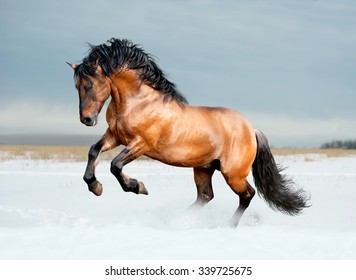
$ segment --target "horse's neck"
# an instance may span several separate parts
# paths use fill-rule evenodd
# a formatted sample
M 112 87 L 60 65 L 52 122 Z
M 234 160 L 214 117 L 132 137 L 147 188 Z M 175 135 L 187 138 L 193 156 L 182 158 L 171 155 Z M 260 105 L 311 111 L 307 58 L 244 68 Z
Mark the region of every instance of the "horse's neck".
M 148 106 L 152 107 L 158 104 L 162 104 L 163 95 L 149 86 L 145 84 L 141 81 L 137 79 L 133 81 L 130 79 L 125 79 L 120 76 L 112 80 L 111 92 L 112 102 L 115 109 L 118 114 L 124 114 L 128 110 L 133 110 L 141 108 Z
M 111 93 L 112 101 L 116 106 L 118 110 L 125 110 L 127 104 L 134 94 L 139 91 L 141 84 L 136 75 L 134 75 L 133 71 L 129 70 L 124 70 L 114 74 L 111 78 Z
M 124 112 L 129 108 L 137 107 L 141 108 L 146 105 L 149 106 L 154 106 L 158 104 L 162 107 L 162 102 L 164 95 L 150 86 L 146 85 L 138 76 L 137 71 L 133 70 L 124 70 L 117 73 L 111 77 L 112 85 L 112 90 L 111 95 L 114 102 L 117 108 L 117 111 Z

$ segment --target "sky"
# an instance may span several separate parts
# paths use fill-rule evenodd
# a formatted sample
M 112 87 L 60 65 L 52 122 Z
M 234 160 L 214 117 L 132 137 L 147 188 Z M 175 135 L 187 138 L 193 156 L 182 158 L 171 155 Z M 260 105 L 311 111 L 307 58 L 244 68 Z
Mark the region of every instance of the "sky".
M 351 0 L 224 0 L 128 1 L 108 0 L 94 1 L 0 0 L 0 134 L 103 134 L 106 128 L 105 115 L 101 114 L 97 127 L 87 127 L 79 122 L 78 96 L 74 86 L 73 72 L 65 62 L 79 63 L 87 54 L 89 44 L 101 44 L 112 37 L 129 39 L 133 42 L 139 44 L 149 53 L 153 55 L 170 80 L 174 82 L 192 105 L 221 106 L 232 108 L 243 113 L 255 127 L 260 129 L 268 136 L 271 146 L 284 147 L 316 147 L 333 139 L 356 139 L 356 2 Z

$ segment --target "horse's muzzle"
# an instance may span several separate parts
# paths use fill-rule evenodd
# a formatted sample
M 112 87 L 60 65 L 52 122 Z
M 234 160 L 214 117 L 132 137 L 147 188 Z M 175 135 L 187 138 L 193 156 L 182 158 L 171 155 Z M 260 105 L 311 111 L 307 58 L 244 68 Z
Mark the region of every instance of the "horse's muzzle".
M 95 116 L 91 116 L 89 117 L 85 117 L 81 118 L 81 122 L 87 126 L 92 126 L 96 125 L 97 121 L 97 117 Z

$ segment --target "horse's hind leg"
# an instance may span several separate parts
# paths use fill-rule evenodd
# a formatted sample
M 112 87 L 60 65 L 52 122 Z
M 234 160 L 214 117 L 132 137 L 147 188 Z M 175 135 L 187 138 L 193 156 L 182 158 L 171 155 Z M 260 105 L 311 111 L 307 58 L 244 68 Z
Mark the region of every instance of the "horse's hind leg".
M 194 170 L 194 179 L 197 189 L 197 198 L 195 202 L 192 206 L 202 206 L 209 202 L 214 196 L 212 186 L 212 176 L 215 170 L 216 169 L 212 166 L 208 166 L 210 167 L 195 167 Z
M 235 213 L 234 214 L 231 220 L 231 226 L 236 227 L 237 227 L 238 224 L 244 212 L 248 207 L 251 201 L 255 194 L 255 191 L 245 178 L 233 177 L 228 176 L 224 174 L 225 179 L 228 184 L 231 188 L 239 197 L 239 206 Z

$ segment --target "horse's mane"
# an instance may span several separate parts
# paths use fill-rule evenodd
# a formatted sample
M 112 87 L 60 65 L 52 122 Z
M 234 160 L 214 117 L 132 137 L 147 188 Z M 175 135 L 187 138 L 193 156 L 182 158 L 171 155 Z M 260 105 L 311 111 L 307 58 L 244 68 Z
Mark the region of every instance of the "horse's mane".
M 75 70 L 75 77 L 95 76 L 95 66 L 98 62 L 105 74 L 108 76 L 124 67 L 135 70 L 135 69 L 139 70 L 139 76 L 142 81 L 156 90 L 162 91 L 165 95 L 164 99 L 167 100 L 171 98 L 175 100 L 182 105 L 188 103 L 186 99 L 177 89 L 174 83 L 170 82 L 151 56 L 145 52 L 142 48 L 125 39 L 123 41 L 112 37 L 106 44 L 96 45 L 89 45 L 90 47 L 89 54 L 84 58 L 82 63 L 77 66 Z

